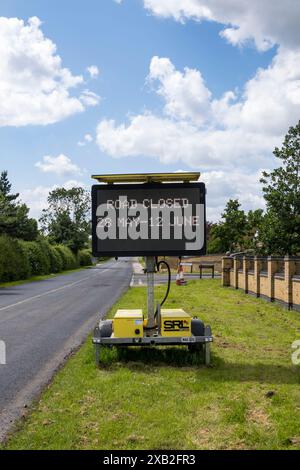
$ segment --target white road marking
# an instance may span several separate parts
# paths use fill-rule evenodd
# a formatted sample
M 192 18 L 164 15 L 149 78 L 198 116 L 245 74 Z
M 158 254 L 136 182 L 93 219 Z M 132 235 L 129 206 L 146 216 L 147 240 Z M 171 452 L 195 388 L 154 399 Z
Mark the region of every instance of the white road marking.
M 41 294 L 36 295 L 25 299 L 16 303 L 3 307 L 0 308 L 0 312 L 14 307 L 30 301 L 59 291 L 68 288 L 73 287 L 73 286 L 85 281 L 85 280 L 90 279 L 95 276 L 104 272 L 110 268 L 104 268 L 106 269 L 102 269 L 100 273 L 96 272 L 98 273 L 88 276 L 82 279 L 58 288 L 47 291 Z

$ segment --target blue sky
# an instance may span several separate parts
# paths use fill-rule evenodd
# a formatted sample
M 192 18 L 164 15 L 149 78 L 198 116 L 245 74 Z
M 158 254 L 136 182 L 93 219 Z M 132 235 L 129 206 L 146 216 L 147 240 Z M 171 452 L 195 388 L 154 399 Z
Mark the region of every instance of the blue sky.
M 266 104 L 270 98 L 268 91 L 269 81 L 276 77 L 270 88 L 278 86 L 279 66 L 273 61 L 298 52 L 297 39 L 283 38 L 267 24 L 263 24 L 257 34 L 237 41 L 221 34 L 228 25 L 247 29 L 243 20 L 234 22 L 215 6 L 213 22 L 204 17 L 197 17 L 199 4 L 219 3 L 193 0 L 195 11 L 184 9 L 185 0 L 174 2 L 174 10 L 163 9 L 164 0 L 158 4 L 155 0 L 125 0 L 119 4 L 113 0 L 60 1 L 56 0 L 2 0 L 0 7 L 0 15 L 6 21 L 0 25 L 0 35 L 5 35 L 10 46 L 9 71 L 0 59 L 0 68 L 5 67 L 5 90 L 9 88 L 11 100 L 0 114 L 1 169 L 7 169 L 15 190 L 19 191 L 36 217 L 44 204 L 47 191 L 56 185 L 63 185 L 75 181 L 89 187 L 92 183 L 89 175 L 96 173 L 151 172 L 185 170 L 193 169 L 203 171 L 212 196 L 211 201 L 208 193 L 209 217 L 216 220 L 228 197 L 240 197 L 246 208 L 262 205 L 257 179 L 260 169 L 274 166 L 272 154 L 273 144 L 279 142 L 289 126 L 296 123 L 284 121 L 256 133 L 254 122 L 266 121 L 264 115 L 255 116 L 256 105 L 251 97 L 256 91 L 244 93 L 249 81 L 260 95 L 260 105 L 266 94 Z M 58 55 L 61 59 L 60 68 L 67 68 L 73 76 L 82 77 L 78 86 L 65 85 L 66 91 L 78 101 L 73 104 L 84 109 L 64 113 L 52 108 L 56 122 L 50 124 L 51 118 L 37 116 L 29 107 L 36 98 L 33 76 L 44 57 L 32 56 L 37 38 L 30 32 L 27 46 L 14 46 L 30 17 L 38 17 L 41 22 L 35 28 L 56 45 L 56 52 L 50 53 L 46 68 L 50 78 L 56 80 L 49 66 L 51 57 Z M 23 66 L 31 70 L 26 91 L 28 102 L 24 109 L 15 96 L 21 90 L 16 78 Z M 179 139 L 178 151 L 169 152 L 164 143 L 164 135 L 171 140 Z M 221 98 L 229 91 L 236 94 L 224 112 Z M 205 140 L 205 147 L 185 152 L 185 145 L 194 149 L 196 144 L 190 144 L 192 135 L 199 142 Z M 94 104 L 87 105 L 80 96 L 87 89 L 93 93 Z M 99 74 L 92 78 L 86 69 L 92 65 L 99 69 Z M 15 30 L 10 21 L 14 17 L 25 23 Z M 250 144 L 246 148 L 242 144 L 235 145 L 243 135 Z M 214 141 L 224 139 L 224 157 L 221 146 L 216 149 Z M 258 70 L 268 71 L 268 66 L 271 70 L 268 76 L 259 77 Z M 271 43 L 266 46 L 258 43 L 262 36 Z M 182 6 L 180 19 L 176 12 L 176 3 Z M 43 89 L 39 98 L 39 109 L 43 107 Z M 20 124 L 16 115 L 28 115 Z M 51 165 L 46 165 L 45 156 L 51 157 Z M 280 102 L 289 101 L 290 97 L 281 97 Z M 188 77 L 187 69 L 196 72 Z M 198 102 L 201 112 L 194 108 Z M 14 47 L 21 48 L 15 55 Z M 62 166 L 61 173 L 55 163 Z M 54 160 L 63 154 L 64 159 Z M 170 129 L 170 137 L 164 126 Z M 296 113 L 292 110 L 291 121 Z M 240 122 L 246 122 L 241 129 Z M 84 142 L 87 133 L 90 137 Z

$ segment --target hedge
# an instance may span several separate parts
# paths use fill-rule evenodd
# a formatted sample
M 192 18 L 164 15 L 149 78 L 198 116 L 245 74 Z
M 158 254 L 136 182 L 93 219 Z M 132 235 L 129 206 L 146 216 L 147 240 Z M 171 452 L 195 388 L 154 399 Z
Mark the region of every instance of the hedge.
M 43 239 L 36 241 L 29 242 L 13 239 L 5 235 L 0 235 L 0 282 L 8 282 L 26 279 L 31 276 L 44 275 L 52 273 L 58 273 L 65 270 L 71 270 L 81 266 L 88 266 L 92 265 L 92 260 L 90 250 L 80 250 L 76 257 L 69 248 L 63 245 L 59 245 L 53 246 Z
M 63 261 L 59 251 L 57 247 L 55 246 L 50 245 L 50 252 L 51 272 L 53 273 L 57 273 L 63 271 Z
M 80 250 L 78 253 L 78 257 L 77 255 L 79 265 L 82 266 L 91 266 L 92 264 L 92 258 L 90 250 L 86 249 L 84 250 Z
M 23 248 L 22 243 L 17 240 L 7 237 L 9 236 L 2 235 L 0 238 L 0 280 L 3 282 L 9 282 L 28 278 L 31 274 L 31 269 L 29 260 L 25 250 Z
M 31 269 L 31 273 L 33 276 L 44 275 L 49 274 L 51 270 L 50 258 L 48 254 L 44 243 L 38 242 L 27 242 L 21 241 L 22 247 L 23 245 L 24 250 L 27 254 Z
M 63 245 L 56 245 L 56 248 L 61 257 L 62 262 L 63 266 L 63 270 L 69 270 L 74 269 L 79 266 L 76 257 L 69 248 Z

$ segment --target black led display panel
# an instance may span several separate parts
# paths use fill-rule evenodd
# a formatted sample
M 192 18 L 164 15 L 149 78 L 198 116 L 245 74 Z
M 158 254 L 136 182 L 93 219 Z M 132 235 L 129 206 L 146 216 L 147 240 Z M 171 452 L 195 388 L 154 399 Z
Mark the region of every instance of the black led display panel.
M 199 256 L 205 254 L 206 244 L 205 187 L 204 183 L 160 183 L 156 184 L 129 184 L 95 185 L 92 189 L 92 222 L 93 256 L 154 256 L 158 255 L 181 256 L 186 255 Z

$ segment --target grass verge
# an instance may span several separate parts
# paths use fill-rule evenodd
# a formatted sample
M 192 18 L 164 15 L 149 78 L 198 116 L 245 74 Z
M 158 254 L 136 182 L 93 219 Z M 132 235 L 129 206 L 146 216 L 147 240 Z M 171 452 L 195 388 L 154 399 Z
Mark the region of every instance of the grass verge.
M 300 336 L 300 313 L 286 311 L 279 306 L 247 296 L 243 292 L 221 287 L 219 280 L 190 281 L 185 287 L 173 286 L 167 308 L 181 307 L 211 324 L 215 338 L 212 367 L 207 368 L 201 364 L 201 358 L 182 349 L 130 350 L 124 352 L 104 351 L 104 365 L 100 370 L 95 367 L 91 337 L 58 374 L 28 415 L 5 446 L 10 449 L 300 449 L 300 368 L 291 364 L 292 342 Z M 146 307 L 146 289 L 131 288 L 110 311 L 111 316 L 118 308 Z M 157 287 L 157 295 L 162 297 L 165 287 Z

